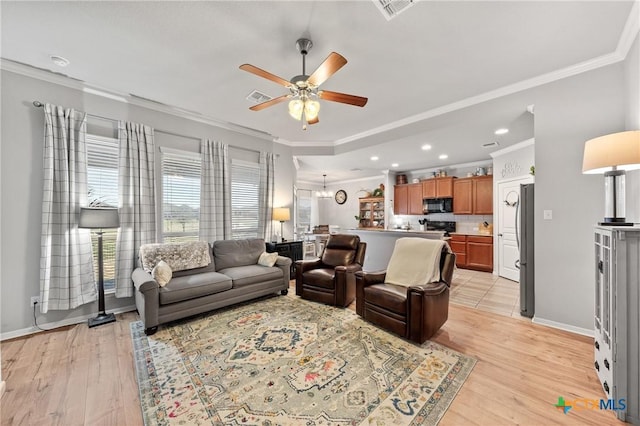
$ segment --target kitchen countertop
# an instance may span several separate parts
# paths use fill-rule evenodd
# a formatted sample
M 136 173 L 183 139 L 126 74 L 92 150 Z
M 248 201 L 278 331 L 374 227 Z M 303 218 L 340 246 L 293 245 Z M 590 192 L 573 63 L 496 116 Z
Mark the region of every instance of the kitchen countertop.
M 451 232 L 450 235 L 458 235 L 477 236 L 482 236 L 493 237 L 493 235 L 491 234 L 476 232 L 470 231 L 472 232 Z
M 374 229 L 355 228 L 349 230 L 351 231 L 366 232 L 387 233 L 417 234 L 438 235 L 444 235 L 445 231 L 427 230 L 424 231 L 411 229 L 410 230 L 398 229 Z

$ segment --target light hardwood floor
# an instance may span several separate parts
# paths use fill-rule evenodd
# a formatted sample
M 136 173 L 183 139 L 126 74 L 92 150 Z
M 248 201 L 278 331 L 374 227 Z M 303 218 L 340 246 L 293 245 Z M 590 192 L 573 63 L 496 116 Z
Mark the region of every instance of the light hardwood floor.
M 534 324 L 507 314 L 490 312 L 451 301 L 448 321 L 432 340 L 443 345 L 476 358 L 478 362 L 441 421 L 440 425 L 622 425 L 610 411 L 571 410 L 565 415 L 554 406 L 561 395 L 567 400 L 582 398 L 599 399 L 604 396 L 593 368 L 593 339 Z M 90 329 L 84 323 L 9 341 L 2 342 L 2 373 L 7 386 L 1 404 L 0 424 L 6 425 L 142 425 L 133 359 L 129 324 L 137 319 L 135 312 L 118 315 L 118 322 Z M 457 277 L 458 284 L 462 285 L 464 278 Z M 493 287 L 494 283 L 485 290 L 484 296 Z M 287 297 L 296 298 L 292 290 Z M 483 277 L 490 282 L 494 277 Z

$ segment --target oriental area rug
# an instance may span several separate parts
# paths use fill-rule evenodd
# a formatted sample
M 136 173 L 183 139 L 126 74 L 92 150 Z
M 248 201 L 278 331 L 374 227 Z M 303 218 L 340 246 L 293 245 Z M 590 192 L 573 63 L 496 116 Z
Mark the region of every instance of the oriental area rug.
M 475 365 L 474 359 L 429 341 L 422 345 L 416 345 L 365 322 L 355 312 L 289 297 L 280 296 L 260 300 L 161 327 L 156 334 L 147 337 L 140 321 L 131 324 L 138 383 L 144 421 L 147 426 L 154 425 L 400 425 L 437 424 Z

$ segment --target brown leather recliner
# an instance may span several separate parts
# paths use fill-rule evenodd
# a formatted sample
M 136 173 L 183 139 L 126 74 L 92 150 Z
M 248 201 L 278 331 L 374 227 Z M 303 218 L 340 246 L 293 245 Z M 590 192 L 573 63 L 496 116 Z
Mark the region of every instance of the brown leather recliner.
M 399 285 L 385 283 L 386 271 L 376 272 L 356 272 L 356 313 L 366 320 L 396 334 L 415 342 L 422 344 L 436 333 L 448 318 L 449 295 L 455 262 L 455 254 L 449 252 L 448 247 L 445 243 L 440 256 L 440 281 L 407 287 Z
M 366 243 L 360 241 L 359 235 L 331 234 L 319 259 L 304 261 L 296 261 L 296 295 L 306 299 L 336 306 L 345 307 L 352 303 L 355 298 L 355 272 L 362 270 L 366 248 Z

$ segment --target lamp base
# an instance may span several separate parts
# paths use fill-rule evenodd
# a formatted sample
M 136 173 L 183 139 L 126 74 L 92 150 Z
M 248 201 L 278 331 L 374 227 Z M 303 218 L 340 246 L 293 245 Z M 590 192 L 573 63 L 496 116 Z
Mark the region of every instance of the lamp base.
M 633 226 L 634 224 L 635 223 L 627 222 L 599 222 L 598 225 L 603 226 Z
M 112 313 L 100 313 L 99 315 L 95 317 L 88 320 L 88 327 L 90 328 L 101 325 L 113 322 L 117 321 L 116 320 L 115 315 Z

